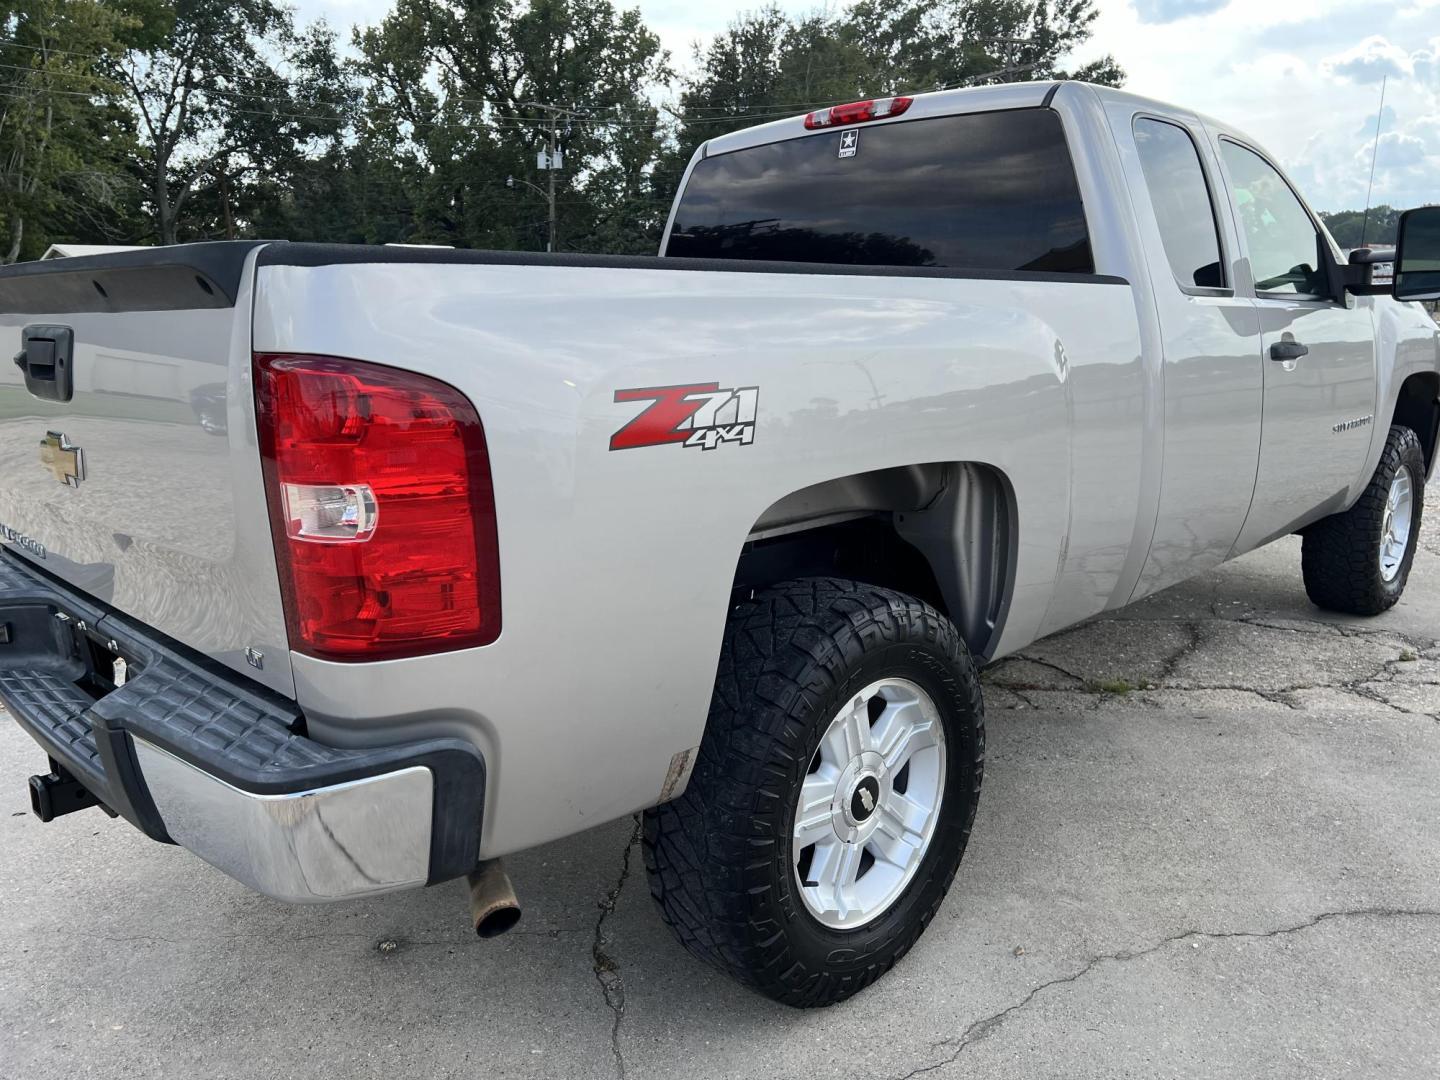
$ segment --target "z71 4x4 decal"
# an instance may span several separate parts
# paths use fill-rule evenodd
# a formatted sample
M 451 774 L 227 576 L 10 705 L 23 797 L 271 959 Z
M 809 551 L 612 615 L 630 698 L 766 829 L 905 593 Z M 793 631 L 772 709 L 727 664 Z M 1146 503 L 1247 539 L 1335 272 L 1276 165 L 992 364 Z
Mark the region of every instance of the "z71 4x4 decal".
M 675 443 L 711 451 L 723 443 L 753 444 L 758 404 L 758 386 L 723 389 L 713 382 L 700 384 L 615 390 L 615 403 L 650 402 L 640 413 L 612 435 L 609 449 L 616 450 Z

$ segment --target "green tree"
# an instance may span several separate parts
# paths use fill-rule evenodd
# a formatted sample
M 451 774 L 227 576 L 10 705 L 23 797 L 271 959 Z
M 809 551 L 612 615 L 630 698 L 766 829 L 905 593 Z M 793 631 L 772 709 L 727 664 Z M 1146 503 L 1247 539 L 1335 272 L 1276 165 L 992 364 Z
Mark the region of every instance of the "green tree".
M 1066 59 L 1090 37 L 1095 0 L 861 0 L 849 9 L 791 17 L 772 6 L 741 16 L 696 52 L 696 69 L 663 111 L 654 104 L 674 80 L 668 57 L 637 11 L 616 8 L 617 0 L 398 0 L 380 24 L 353 34 L 355 59 L 340 59 L 334 36 L 323 24 L 301 30 L 285 0 L 20 0 L 4 18 L 0 150 L 7 167 L 0 190 L 0 254 L 31 256 L 51 237 L 131 241 L 250 236 L 375 243 L 397 241 L 492 247 L 633 252 L 653 251 L 686 163 L 699 142 L 729 131 L 843 100 L 1004 80 L 1078 78 L 1118 83 L 1122 72 L 1109 56 L 1072 71 Z M 537 166 L 538 154 L 562 153 L 560 171 Z
M 709 137 L 815 107 L 873 96 L 920 92 L 997 82 L 1072 79 L 1119 85 L 1124 73 L 1109 55 L 1071 71 L 1062 66 L 1067 56 L 1090 38 L 1097 13 L 1093 0 L 863 0 L 845 11 L 792 18 L 773 6 L 738 16 L 726 30 L 695 50 L 696 73 L 686 81 L 681 92 L 676 142 L 656 178 L 673 188 L 695 148 Z
M 147 203 L 159 243 L 176 243 L 188 204 L 202 185 L 209 185 L 220 221 L 209 217 L 196 221 L 188 233 L 236 235 L 233 190 L 248 180 L 283 178 L 312 140 L 336 135 L 344 124 L 347 87 L 339 75 L 332 34 L 322 24 L 302 35 L 296 31 L 292 11 L 270 0 L 176 0 L 151 27 L 155 32 L 151 46 L 133 51 L 117 67 L 115 77 L 129 88 L 129 101 L 138 116 L 141 147 L 138 168 L 144 180 Z
M 644 214 L 664 218 L 650 203 L 644 180 L 663 138 L 660 117 L 644 91 L 670 79 L 665 52 L 636 11 L 619 12 L 608 0 L 534 0 L 523 6 L 489 0 L 402 0 L 382 24 L 355 36 L 362 57 L 357 72 L 365 87 L 355 150 L 369 163 L 394 162 L 399 168 L 392 174 L 382 165 L 366 174 L 384 190 L 410 241 L 543 249 L 549 237 L 552 183 L 558 247 L 614 244 L 625 221 Z M 564 170 L 537 170 L 537 154 L 560 149 Z
M 0 24 L 0 157 L 4 170 L 0 183 L 0 218 L 4 231 L 3 261 L 10 264 L 25 255 L 37 256 L 66 216 L 67 202 L 79 202 L 100 215 L 120 200 L 124 186 L 121 162 L 131 134 L 126 115 L 115 106 L 115 87 L 102 74 L 106 59 L 118 52 L 126 35 L 139 25 L 139 19 L 127 6 L 91 0 L 20 0 L 6 12 Z
M 708 43 L 694 46 L 695 73 L 684 81 L 677 114 L 676 140 L 655 174 L 655 193 L 674 192 L 696 147 L 711 137 L 800 112 L 815 104 L 847 100 L 882 90 L 881 77 L 852 34 L 844 16 L 817 14 L 794 20 L 774 5 L 741 15 Z
M 1092 0 L 860 0 L 845 16 L 841 33 L 858 44 L 882 84 L 875 92 L 922 91 L 997 82 L 1075 79 L 1118 86 L 1124 73 L 1110 55 L 1068 72 L 1062 65 L 1067 56 L 1091 37 L 1098 10 Z
M 1356 248 L 1362 246 L 1362 232 L 1364 246 L 1382 247 L 1393 246 L 1396 241 L 1400 211 L 1386 204 L 1370 208 L 1367 218 L 1363 209 L 1320 214 L 1335 240 L 1343 249 Z

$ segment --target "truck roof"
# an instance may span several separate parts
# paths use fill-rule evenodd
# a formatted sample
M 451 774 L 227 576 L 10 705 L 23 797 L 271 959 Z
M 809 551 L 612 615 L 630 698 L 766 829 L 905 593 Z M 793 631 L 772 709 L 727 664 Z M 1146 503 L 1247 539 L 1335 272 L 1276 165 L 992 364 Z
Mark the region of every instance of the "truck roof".
M 1194 116 L 1214 128 L 1240 135 L 1231 125 L 1186 108 L 1119 89 L 1084 82 L 1032 81 L 938 91 L 913 95 L 913 103 L 901 117 L 868 121 L 866 127 L 964 112 L 1030 108 L 1044 106 L 1063 85 L 1082 87 L 1101 100 L 1121 100 L 1165 114 Z M 710 156 L 811 134 L 804 126 L 805 112 L 788 117 L 723 135 L 707 141 L 698 150 L 699 156 Z

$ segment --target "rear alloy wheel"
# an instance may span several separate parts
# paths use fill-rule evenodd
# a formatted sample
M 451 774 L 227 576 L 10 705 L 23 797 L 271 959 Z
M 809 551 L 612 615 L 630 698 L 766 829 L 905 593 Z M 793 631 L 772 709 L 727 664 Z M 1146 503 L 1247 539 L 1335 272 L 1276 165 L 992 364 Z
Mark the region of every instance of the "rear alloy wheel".
M 954 625 L 930 605 L 892 590 L 843 579 L 802 579 L 765 589 L 735 608 L 727 626 L 707 726 L 689 785 L 678 799 L 646 812 L 644 835 L 647 871 L 661 915 L 688 950 L 760 992 L 792 1006 L 825 1006 L 844 1000 L 875 981 L 911 948 L 935 913 L 958 868 L 975 813 L 983 762 L 983 707 L 975 669 Z
M 1390 431 L 1374 476 L 1356 504 L 1348 511 L 1323 519 L 1303 531 L 1302 570 L 1307 594 L 1314 604 L 1332 611 L 1361 615 L 1376 615 L 1395 605 L 1403 592 L 1414 556 L 1423 513 L 1426 464 L 1423 448 L 1413 429 L 1396 425 Z
M 796 883 L 807 909 L 821 924 L 836 929 L 855 929 L 887 911 L 914 877 L 932 840 L 943 797 L 946 766 L 944 728 L 932 698 L 913 681 L 885 678 L 864 688 L 838 712 L 821 738 L 797 802 L 792 847 Z

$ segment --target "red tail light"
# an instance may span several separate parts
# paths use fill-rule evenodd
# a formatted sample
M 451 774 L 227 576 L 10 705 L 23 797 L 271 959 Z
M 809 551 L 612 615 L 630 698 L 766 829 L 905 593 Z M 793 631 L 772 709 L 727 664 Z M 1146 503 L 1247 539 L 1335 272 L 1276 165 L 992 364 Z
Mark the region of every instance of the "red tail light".
M 494 502 L 486 444 L 480 420 L 470 402 L 454 388 L 424 376 L 363 362 L 328 357 L 257 354 L 254 361 L 259 441 L 291 648 L 315 657 L 345 661 L 379 660 L 484 645 L 496 640 L 500 630 L 499 568 Z
M 841 126 L 901 115 L 910 107 L 913 99 L 904 95 L 887 98 L 867 100 L 839 105 L 809 113 L 804 119 L 804 126 L 811 130 L 835 126 Z

